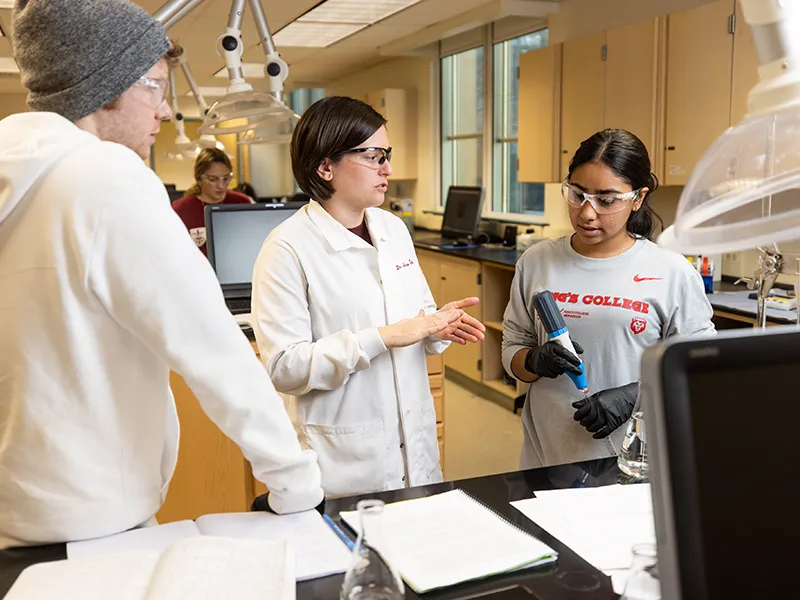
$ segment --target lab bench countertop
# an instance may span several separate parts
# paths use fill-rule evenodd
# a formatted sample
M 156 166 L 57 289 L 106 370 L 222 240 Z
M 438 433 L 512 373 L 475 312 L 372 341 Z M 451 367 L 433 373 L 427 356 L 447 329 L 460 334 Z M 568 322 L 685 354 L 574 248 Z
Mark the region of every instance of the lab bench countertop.
M 610 579 L 511 506 L 510 502 L 532 497 L 536 491 L 569 488 L 578 480 L 587 488 L 619 483 L 623 476 L 617 466 L 616 457 L 580 463 L 494 475 L 360 496 L 326 500 L 325 512 L 354 538 L 353 533 L 339 519 L 340 511 L 354 510 L 358 501 L 367 498 L 378 498 L 388 503 L 424 497 L 456 489 L 463 490 L 493 510 L 512 524 L 540 539 L 559 553 L 557 563 L 539 568 L 526 569 L 448 588 L 423 596 L 443 600 L 452 600 L 483 595 L 515 585 L 526 586 L 539 600 L 566 600 L 579 597 L 583 600 L 602 600 L 615 598 Z M 0 598 L 2 598 L 23 569 L 32 564 L 66 558 L 66 544 L 51 545 L 0 551 Z M 339 575 L 297 583 L 297 600 L 337 600 L 344 576 Z M 564 582 L 580 581 L 582 590 L 586 590 L 586 583 L 591 581 L 590 592 L 572 589 Z M 407 587 L 406 598 L 412 600 L 420 597 Z

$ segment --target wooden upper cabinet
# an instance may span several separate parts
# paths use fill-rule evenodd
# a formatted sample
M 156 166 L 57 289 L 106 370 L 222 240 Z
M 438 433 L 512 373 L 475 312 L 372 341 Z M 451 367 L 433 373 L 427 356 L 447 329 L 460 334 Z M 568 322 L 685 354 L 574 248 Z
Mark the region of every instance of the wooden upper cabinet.
M 554 45 L 521 54 L 519 60 L 518 111 L 518 155 L 519 161 L 518 180 L 522 182 L 558 182 L 558 121 L 556 117 L 558 104 L 557 83 L 560 64 L 561 45 Z
M 656 146 L 657 140 L 658 38 L 659 19 L 653 19 L 606 31 L 605 128 L 616 128 L 628 130 L 640 138 L 647 148 L 654 166 L 658 154 Z
M 564 179 L 568 173 L 569 162 L 582 141 L 603 128 L 604 120 L 605 76 L 605 63 L 603 56 L 606 33 L 602 33 L 569 41 L 563 43 L 561 107 L 561 160 L 560 179 Z
M 733 57 L 733 37 L 730 32 L 730 18 L 734 11 L 734 0 L 719 0 L 668 16 L 668 63 L 667 84 L 665 173 L 664 184 L 669 185 L 685 185 L 692 171 L 705 151 L 729 127 L 731 103 L 731 77 Z
M 758 61 L 750 28 L 746 23 L 737 6 L 737 15 L 733 46 L 733 59 L 731 105 L 731 112 L 730 125 L 738 124 L 746 115 L 748 110 L 747 104 L 749 91 L 758 83 Z
M 393 172 L 391 176 L 393 180 L 412 180 L 417 178 L 417 162 L 418 154 L 417 150 L 416 113 L 416 96 L 414 90 L 388 88 L 372 92 L 366 95 L 366 102 L 387 119 L 386 127 L 393 153 L 391 165 Z

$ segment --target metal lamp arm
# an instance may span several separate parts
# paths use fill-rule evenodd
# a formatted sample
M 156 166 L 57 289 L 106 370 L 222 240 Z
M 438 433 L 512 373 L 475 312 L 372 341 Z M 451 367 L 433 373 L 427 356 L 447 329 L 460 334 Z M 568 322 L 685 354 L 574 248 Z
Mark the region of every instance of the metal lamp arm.
M 185 131 L 185 125 L 183 116 L 179 108 L 179 104 L 176 86 L 176 81 L 174 69 L 170 69 L 169 74 L 170 102 L 173 115 L 171 120 L 176 128 L 178 139 L 188 141 Z
M 200 89 L 195 80 L 187 61 L 182 56 L 180 64 L 182 71 L 189 85 L 191 91 L 200 109 L 202 117 L 208 113 L 209 107 Z
M 270 33 L 266 17 L 261 0 L 250 0 L 250 6 L 266 57 L 265 72 L 269 82 L 270 92 L 280 101 L 283 90 L 283 84 L 288 76 L 288 65 L 280 56 L 276 48 Z
M 169 0 L 151 15 L 167 30 L 178 23 L 185 16 L 205 0 Z
M 224 58 L 230 81 L 229 93 L 252 90 L 251 86 L 247 84 L 244 78 L 241 58 L 244 48 L 241 36 L 241 27 L 247 0 L 233 0 L 227 26 L 226 31 L 217 41 L 217 50 Z

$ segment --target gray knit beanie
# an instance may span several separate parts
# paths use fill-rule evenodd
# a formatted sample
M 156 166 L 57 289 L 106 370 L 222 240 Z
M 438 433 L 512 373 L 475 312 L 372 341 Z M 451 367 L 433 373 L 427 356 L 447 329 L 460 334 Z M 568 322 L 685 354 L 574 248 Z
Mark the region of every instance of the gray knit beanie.
M 170 47 L 164 28 L 144 10 L 127 0 L 16 0 L 13 16 L 13 50 L 21 71 L 22 82 L 29 91 L 27 102 L 32 110 L 55 112 L 74 122 L 93 113 L 122 94 L 162 58 Z

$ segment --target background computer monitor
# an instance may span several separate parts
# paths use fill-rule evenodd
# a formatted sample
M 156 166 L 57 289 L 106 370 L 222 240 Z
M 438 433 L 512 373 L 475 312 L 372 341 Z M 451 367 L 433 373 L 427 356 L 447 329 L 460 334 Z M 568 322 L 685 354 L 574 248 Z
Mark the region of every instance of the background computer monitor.
M 708 600 L 726 598 L 780 598 L 797 596 L 797 541 L 800 537 L 800 485 L 796 479 L 800 469 L 797 376 L 800 371 L 800 334 L 794 326 L 766 331 L 742 330 L 726 332 L 714 338 L 672 342 L 646 351 L 642 365 L 642 388 L 658 545 L 659 574 L 662 598 L 681 600 Z
M 441 231 L 442 237 L 454 238 L 473 239 L 477 237 L 480 221 L 483 197 L 483 188 L 468 186 L 451 186 L 448 191 Z
M 240 290 L 249 293 L 255 260 L 266 238 L 270 232 L 296 212 L 305 203 L 285 203 L 283 204 L 253 204 L 207 205 L 205 209 L 205 216 L 208 258 L 215 271 L 224 291 Z

